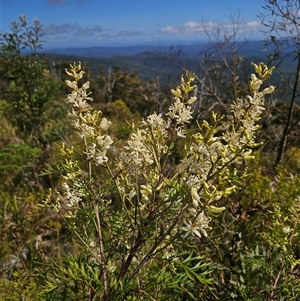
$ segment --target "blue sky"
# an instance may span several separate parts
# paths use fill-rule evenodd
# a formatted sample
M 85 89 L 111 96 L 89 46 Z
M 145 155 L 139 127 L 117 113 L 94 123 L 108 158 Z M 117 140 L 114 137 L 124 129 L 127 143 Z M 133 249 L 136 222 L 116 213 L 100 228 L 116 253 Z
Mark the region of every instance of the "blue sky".
M 25 14 L 30 24 L 35 17 L 42 22 L 45 42 L 44 47 L 69 47 L 135 45 L 144 45 L 165 44 L 177 42 L 194 42 L 206 40 L 205 32 L 214 32 L 219 25 L 223 31 L 231 31 L 230 15 L 239 11 L 242 22 L 239 28 L 239 35 L 243 38 L 258 39 L 262 38 L 260 21 L 257 16 L 262 10 L 263 0 L 0 0 L 0 29 L 2 33 L 10 31 L 10 21 L 18 21 L 19 16 Z

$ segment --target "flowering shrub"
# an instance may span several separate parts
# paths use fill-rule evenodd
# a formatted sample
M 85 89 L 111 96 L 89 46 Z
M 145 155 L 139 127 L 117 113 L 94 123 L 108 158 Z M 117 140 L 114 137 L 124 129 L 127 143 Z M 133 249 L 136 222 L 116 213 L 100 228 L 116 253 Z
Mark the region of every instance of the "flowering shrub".
M 191 94 L 195 88 L 193 84 L 196 75 L 187 72 L 181 79 L 180 85 L 173 90 L 174 101 L 165 115 L 153 113 L 138 125 L 132 124 L 132 133 L 127 141 L 115 141 L 114 136 L 110 131 L 111 122 L 103 116 L 101 111 L 93 110 L 89 103 L 92 99 L 88 92 L 89 82 L 78 85 L 84 74 L 80 65 L 72 65 L 67 74 L 74 79 L 65 81 L 72 91 L 65 100 L 72 106 L 69 116 L 72 125 L 78 134 L 81 143 L 70 147 L 62 146 L 61 151 L 65 160 L 57 168 L 63 175 L 62 190 L 56 197 L 51 193 L 45 203 L 57 210 L 77 237 L 83 251 L 66 258 L 65 263 L 53 268 L 53 274 L 47 274 L 45 292 L 63 296 L 74 294 L 90 300 L 124 300 L 129 297 L 133 300 L 155 300 L 168 299 L 176 290 L 179 301 L 186 296 L 199 300 L 192 288 L 194 283 L 209 290 L 213 281 L 209 274 L 215 266 L 194 252 L 194 246 L 209 236 L 211 218 L 226 209 L 218 203 L 239 189 L 239 179 L 247 174 L 242 164 L 253 157 L 252 150 L 259 145 L 255 139 L 264 105 L 264 95 L 274 92 L 274 85 L 261 90 L 262 83 L 271 75 L 273 68 L 269 69 L 263 64 L 253 64 L 257 75 L 252 73 L 250 83 L 252 94 L 243 99 L 236 99 L 230 106 L 227 117 L 212 113 L 212 125 L 206 121 L 198 122 L 194 135 L 189 133 L 188 127 L 192 119 L 193 105 L 198 99 Z M 183 146 L 177 160 L 174 153 L 178 145 Z M 78 156 L 84 157 L 86 164 L 82 163 Z

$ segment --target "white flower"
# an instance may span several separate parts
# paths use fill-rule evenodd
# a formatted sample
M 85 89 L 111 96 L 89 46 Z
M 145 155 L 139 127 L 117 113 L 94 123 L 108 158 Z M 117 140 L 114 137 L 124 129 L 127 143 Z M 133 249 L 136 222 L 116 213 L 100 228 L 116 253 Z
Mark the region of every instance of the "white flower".
M 177 127 L 176 130 L 177 136 L 181 138 L 185 138 L 186 136 L 184 129 L 183 131 L 181 127 Z
M 192 120 L 192 112 L 189 106 L 185 106 L 184 103 L 181 102 L 179 98 L 174 98 L 176 99 L 174 103 L 169 107 L 169 112 L 165 114 L 171 118 L 171 119 L 175 119 L 178 124 L 190 123 L 189 122 L 191 118 Z
M 79 191 L 75 189 L 71 189 L 67 183 L 63 183 L 63 188 L 65 191 L 64 195 L 66 200 L 69 201 L 66 205 L 66 206 L 70 208 L 78 206 L 80 201 L 82 201 L 82 193 Z
M 96 151 L 96 144 L 94 143 L 91 144 L 93 145 L 88 146 L 88 149 L 86 153 L 87 155 L 87 160 L 90 160 L 94 158 Z
M 78 82 L 74 81 L 67 80 L 65 81 L 67 85 L 68 86 L 74 90 L 77 90 L 78 88 L 77 83 Z
M 209 224 L 210 219 L 207 217 L 203 211 L 194 218 L 194 215 L 196 215 L 196 209 L 192 208 L 191 207 L 189 211 L 188 210 L 189 218 L 184 219 L 183 223 L 185 225 L 180 228 L 185 232 L 184 237 L 185 238 L 191 235 L 192 236 L 196 236 L 200 238 L 202 234 L 203 235 L 207 238 L 207 233 L 205 229 L 210 229 Z
M 182 230 L 187 233 L 185 233 L 184 238 L 188 237 L 189 236 L 196 236 L 200 238 L 201 238 L 201 235 L 199 231 L 199 227 L 198 226 L 194 226 L 192 222 L 190 221 L 188 221 L 184 220 L 184 225 L 186 225 L 182 227 Z
M 101 121 L 100 125 L 101 129 L 104 129 L 102 130 L 107 131 L 110 126 L 111 126 L 111 122 L 109 121 L 105 118 L 104 117 Z
M 82 89 L 85 90 L 89 89 L 90 83 L 88 80 L 87 82 L 82 85 Z
M 126 153 L 122 154 L 122 157 L 125 162 L 129 162 L 132 161 L 136 164 L 139 165 L 146 164 L 144 165 L 149 165 L 153 163 L 153 161 L 154 163 L 153 156 L 149 150 L 146 146 L 147 132 L 146 130 L 137 129 L 136 132 L 131 135 L 130 139 L 127 143 L 127 144 L 124 148 L 126 152 Z
M 163 132 L 165 132 L 165 131 L 168 126 L 167 122 L 162 118 L 161 114 L 157 115 L 155 112 L 147 117 L 147 122 L 143 121 L 143 124 L 147 124 L 151 126 L 152 130 L 159 130 Z
M 71 93 L 67 95 L 66 102 L 71 103 L 75 103 L 77 95 L 77 92 L 76 91 L 72 91 Z
M 105 152 L 98 150 L 97 149 L 96 155 L 95 153 L 94 159 L 96 163 L 96 165 L 101 165 L 107 162 L 108 160 L 108 158 L 106 156 L 106 152 Z
M 93 127 L 88 125 L 84 123 L 85 124 L 82 124 L 81 128 L 81 132 L 80 134 L 81 138 L 88 137 L 93 137 L 94 135 L 94 129 Z M 78 128 L 77 126 L 76 128 Z
M 283 226 L 283 232 L 287 234 L 289 234 L 293 229 L 292 230 L 289 226 L 285 226 L 284 228 Z
M 107 136 L 98 136 L 97 139 L 98 144 L 102 150 L 108 150 L 113 143 L 113 141 L 110 136 L 106 135 Z
M 197 217 L 194 223 L 199 226 L 201 231 L 205 237 L 207 237 L 207 233 L 205 229 L 210 229 L 209 224 L 210 218 L 207 217 L 203 211 L 197 216 Z

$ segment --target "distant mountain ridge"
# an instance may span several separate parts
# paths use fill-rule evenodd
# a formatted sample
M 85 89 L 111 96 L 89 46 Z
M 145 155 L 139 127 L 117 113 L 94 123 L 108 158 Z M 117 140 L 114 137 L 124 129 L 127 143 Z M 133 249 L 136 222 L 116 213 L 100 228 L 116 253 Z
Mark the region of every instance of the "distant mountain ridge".
M 205 52 L 205 50 L 210 51 L 212 50 L 207 43 L 202 42 L 202 43 L 186 45 L 171 45 L 167 46 L 161 45 L 154 46 L 148 45 L 126 46 L 114 47 L 85 47 L 63 48 L 54 48 L 44 49 L 44 52 L 53 54 L 64 55 L 72 55 L 86 57 L 97 57 L 108 58 L 116 56 L 134 56 L 141 53 L 148 52 L 165 53 L 169 52 L 178 53 L 180 52 L 180 55 L 185 58 L 199 58 L 201 53 Z M 235 47 L 240 48 L 239 54 L 247 56 L 263 56 L 266 48 L 262 41 L 249 41 L 245 42 L 238 42 Z
M 46 49 L 46 53 L 66 55 L 73 55 L 85 57 L 100 57 L 107 58 L 117 56 L 131 56 L 144 52 L 149 51 L 149 47 L 147 46 L 127 46 L 125 47 L 84 47 L 64 48 L 60 48 Z
M 99 67 L 102 66 L 106 71 L 111 69 L 115 66 L 118 66 L 124 70 L 137 72 L 140 78 L 146 81 L 153 79 L 158 79 L 163 83 L 171 83 L 177 82 L 184 69 L 193 72 L 199 72 L 199 62 L 204 53 L 215 54 L 213 48 L 208 45 L 202 44 L 164 46 L 142 46 L 110 47 L 65 48 L 48 49 L 44 52 L 51 63 L 62 61 L 75 62 L 81 61 L 89 66 L 91 74 L 96 77 L 99 73 Z M 244 56 L 246 65 L 250 66 L 252 62 L 268 61 L 266 55 L 270 52 L 263 43 L 262 41 L 248 41 L 247 43 L 241 42 L 234 45 L 239 49 L 238 54 Z M 294 61 L 287 61 L 278 68 L 288 73 L 293 69 Z M 230 60 L 232 48 L 230 44 L 222 54 L 227 54 Z M 219 55 L 214 55 L 217 59 Z

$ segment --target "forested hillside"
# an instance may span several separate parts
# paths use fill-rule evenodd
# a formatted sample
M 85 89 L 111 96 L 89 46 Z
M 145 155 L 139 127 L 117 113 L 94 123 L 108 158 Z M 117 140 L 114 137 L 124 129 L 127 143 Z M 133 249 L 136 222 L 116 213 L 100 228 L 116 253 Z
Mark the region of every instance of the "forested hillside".
M 216 61 L 220 59 L 218 49 L 214 49 L 209 43 L 204 43 L 197 45 L 182 45 L 159 47 L 142 47 L 132 46 L 124 49 L 120 47 L 119 51 L 115 48 L 96 47 L 86 48 L 39 50 L 48 58 L 50 65 L 55 65 L 61 62 L 76 62 L 80 61 L 85 64 L 92 76 L 97 76 L 100 72 L 100 67 L 107 71 L 116 66 L 120 67 L 124 71 L 135 72 L 141 80 L 146 81 L 153 79 L 158 79 L 162 83 L 171 84 L 175 85 L 183 70 L 189 70 L 201 75 L 201 61 L 205 56 L 216 57 Z M 222 46 L 222 54 L 226 59 L 231 60 L 232 56 L 232 49 L 237 52 L 239 56 L 243 58 L 243 65 L 248 66 L 254 61 L 260 61 L 268 63 L 268 56 L 272 55 L 276 50 L 273 44 L 269 45 L 262 41 L 249 41 L 242 42 L 228 41 L 225 46 Z M 288 49 L 284 49 L 282 55 L 286 58 L 277 66 L 277 72 L 283 73 L 286 78 L 292 76 L 292 71 L 295 64 L 294 57 L 289 55 Z
M 251 300 L 259 301 L 300 300 L 299 240 L 300 226 L 300 135 L 299 81 L 300 69 L 299 42 L 299 1 L 266 0 L 259 17 L 266 26 L 265 47 L 270 50 L 265 56 L 245 55 L 236 39 L 237 31 L 229 37 L 220 31 L 209 39 L 207 50 L 200 49 L 198 58 L 187 57 L 179 51 L 161 52 L 142 52 L 133 56 L 117 56 L 108 58 L 82 57 L 60 54 L 41 54 L 41 23 L 36 18 L 32 23 L 23 16 L 11 26 L 11 31 L 2 35 L 0 47 L 0 222 L 2 227 L 0 245 L 0 299 L 5 301 L 34 300 L 114 301 L 123 300 Z

